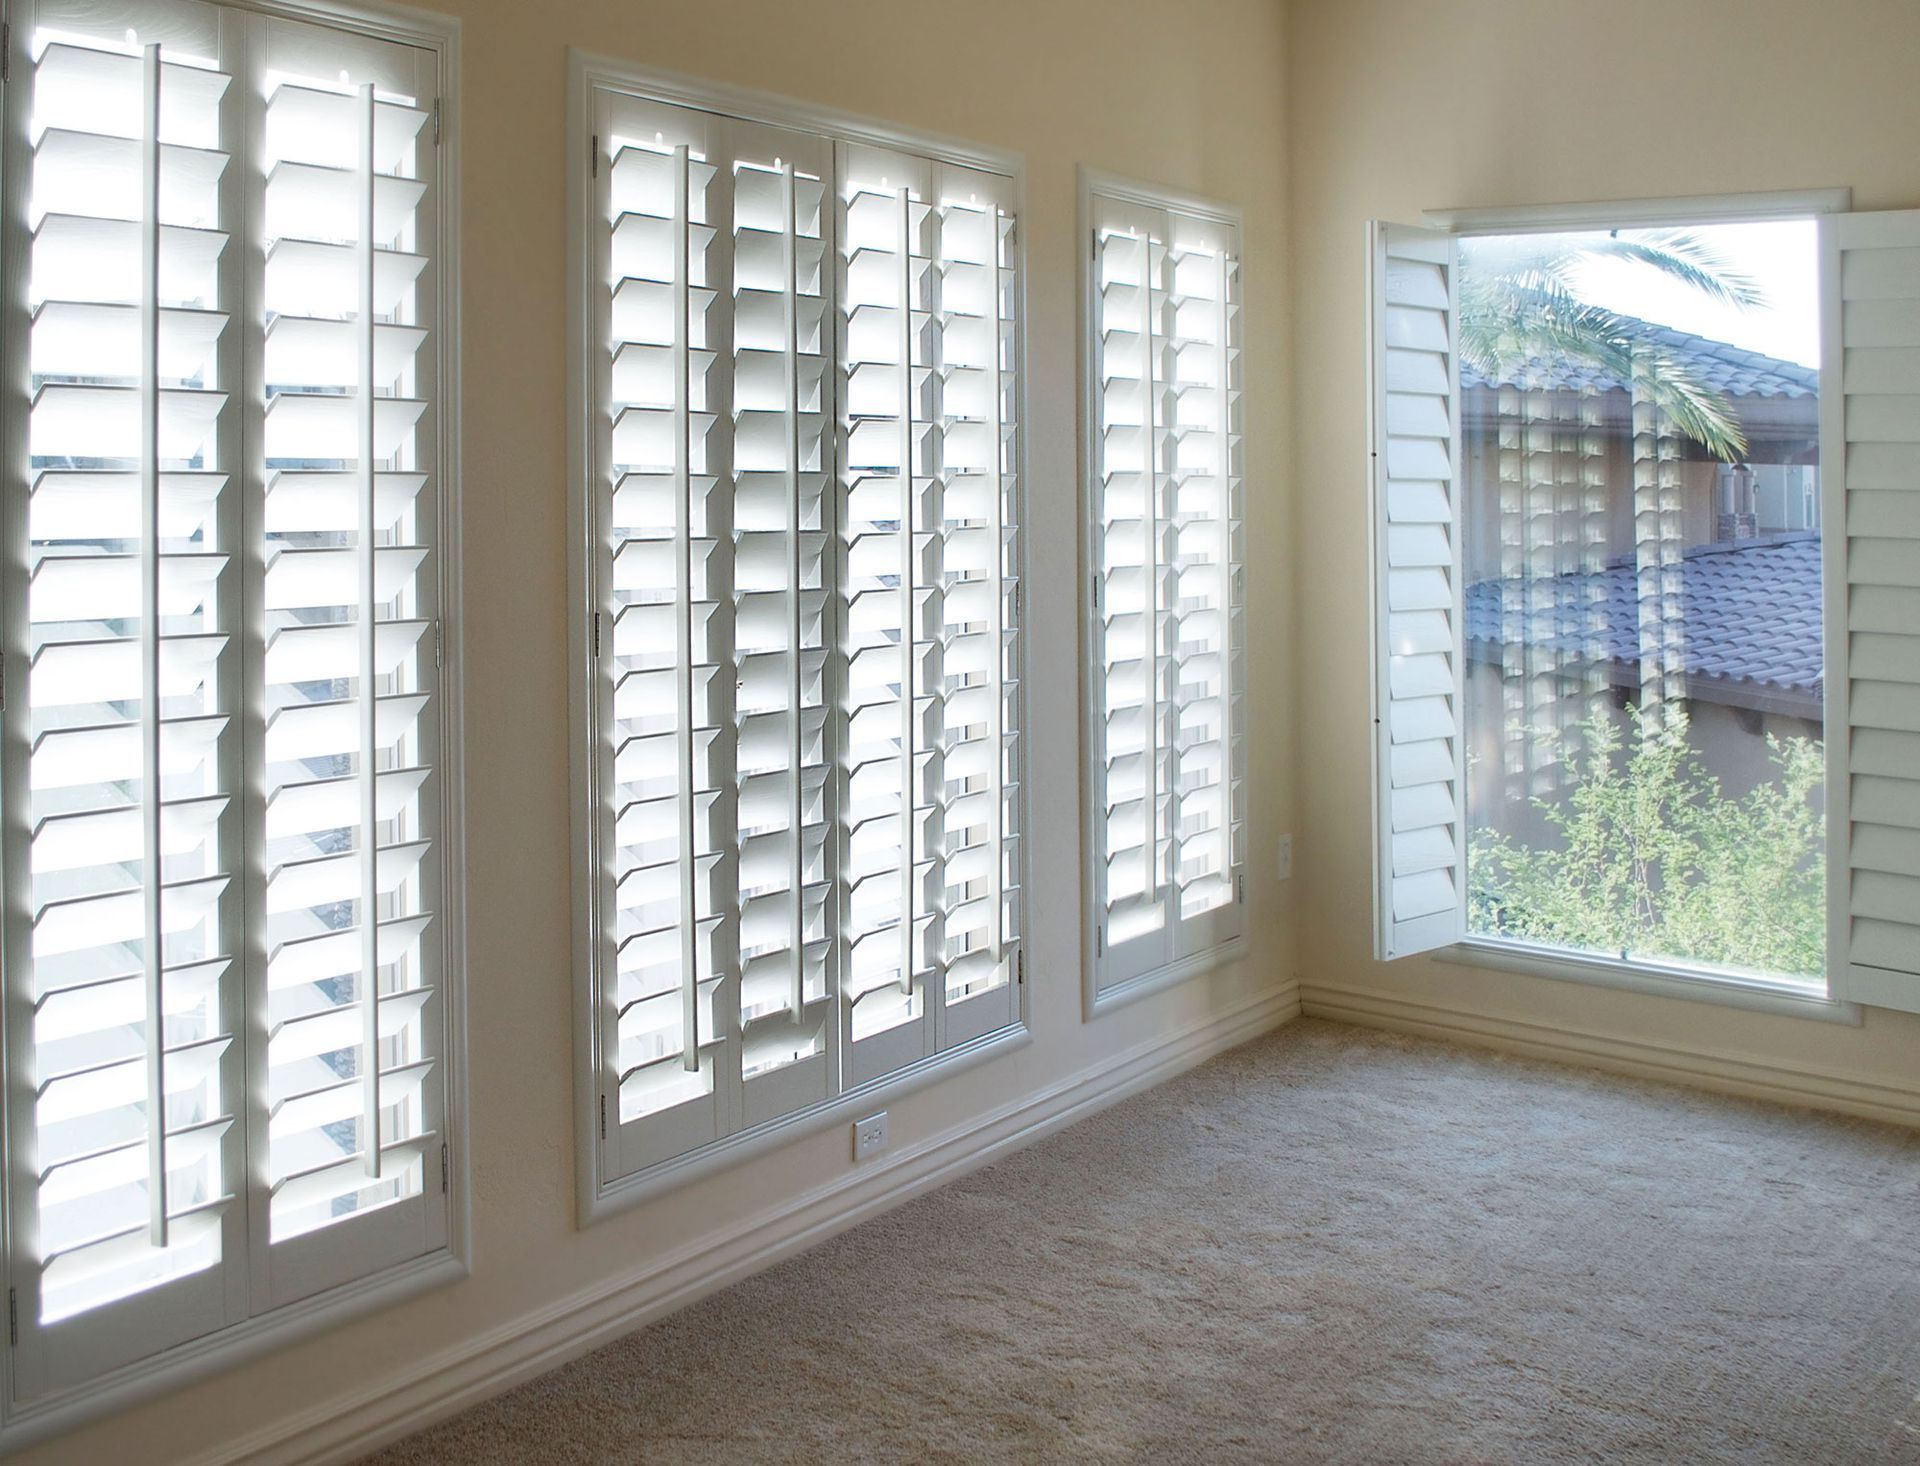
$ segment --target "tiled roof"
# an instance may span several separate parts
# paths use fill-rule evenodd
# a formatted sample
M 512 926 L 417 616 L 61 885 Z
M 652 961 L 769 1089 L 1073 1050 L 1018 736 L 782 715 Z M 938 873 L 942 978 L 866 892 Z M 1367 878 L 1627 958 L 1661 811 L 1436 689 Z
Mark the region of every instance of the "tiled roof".
M 1679 566 L 1681 617 L 1665 630 L 1677 646 L 1684 674 L 1819 699 L 1822 689 L 1821 542 L 1817 534 L 1796 533 L 1687 550 Z M 1520 639 L 1592 662 L 1635 663 L 1642 655 L 1639 574 L 1628 560 L 1593 572 L 1475 582 L 1466 591 L 1466 632 L 1471 654 L 1484 661 L 1507 639 Z M 1509 606 L 1516 624 L 1505 625 Z
M 1699 377 L 1728 397 L 1798 398 L 1817 396 L 1818 369 L 1748 351 L 1727 343 L 1648 323 L 1646 336 L 1689 363 Z M 1581 362 L 1566 358 L 1532 359 L 1521 369 L 1494 383 L 1463 360 L 1461 368 L 1462 387 L 1513 386 L 1531 390 L 1622 392 L 1626 386 L 1611 374 Z

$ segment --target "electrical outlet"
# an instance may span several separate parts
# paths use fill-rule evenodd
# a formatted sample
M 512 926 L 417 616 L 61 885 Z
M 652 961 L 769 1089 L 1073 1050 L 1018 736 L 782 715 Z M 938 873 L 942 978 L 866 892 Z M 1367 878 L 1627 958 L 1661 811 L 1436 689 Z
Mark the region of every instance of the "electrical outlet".
M 1284 834 L 1279 837 L 1277 851 L 1277 879 L 1284 882 L 1290 878 L 1292 862 L 1292 839 L 1290 834 Z
M 866 1159 L 883 1152 L 889 1144 L 888 1113 L 883 1111 L 855 1122 L 853 1126 L 853 1156 L 856 1161 Z

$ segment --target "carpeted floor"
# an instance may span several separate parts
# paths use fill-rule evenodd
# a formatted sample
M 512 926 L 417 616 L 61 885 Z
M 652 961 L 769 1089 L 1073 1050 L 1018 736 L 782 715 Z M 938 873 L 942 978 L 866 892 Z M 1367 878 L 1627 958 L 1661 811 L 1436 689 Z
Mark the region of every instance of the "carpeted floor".
M 1034 1461 L 1830 1463 L 1920 1463 L 1920 1135 L 1308 1020 L 1264 1038 L 379 1455 L 381 1466 L 521 1462 Z

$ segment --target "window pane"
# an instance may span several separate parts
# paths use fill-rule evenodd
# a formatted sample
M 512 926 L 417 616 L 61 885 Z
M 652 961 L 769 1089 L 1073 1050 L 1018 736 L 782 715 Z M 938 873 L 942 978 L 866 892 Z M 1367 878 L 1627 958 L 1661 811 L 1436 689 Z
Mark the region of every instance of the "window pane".
M 1817 267 L 1812 223 L 1470 239 L 1461 250 L 1471 928 L 1475 933 L 1629 958 L 1816 981 L 1824 968 L 1825 910 Z

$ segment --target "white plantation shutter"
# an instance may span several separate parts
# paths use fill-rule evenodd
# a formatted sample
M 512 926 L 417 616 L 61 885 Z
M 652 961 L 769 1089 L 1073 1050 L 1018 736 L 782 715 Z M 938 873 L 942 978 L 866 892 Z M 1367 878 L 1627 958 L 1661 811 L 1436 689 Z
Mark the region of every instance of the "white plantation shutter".
M 1823 281 L 1822 470 L 1829 484 L 1825 566 L 1828 577 L 1827 643 L 1830 978 L 1835 997 L 1920 1012 L 1920 211 L 1830 216 L 1821 220 Z
M 1450 236 L 1430 230 L 1375 224 L 1370 236 L 1370 383 L 1374 559 L 1376 956 L 1395 958 L 1453 943 L 1463 935 L 1466 868 L 1461 569 L 1454 244 Z
M 1010 1022 L 1018 915 L 1014 706 L 1017 702 L 1013 485 L 1014 363 L 1011 187 L 1004 177 L 879 148 L 841 145 L 843 404 L 841 633 L 847 672 L 842 691 L 844 981 L 851 1040 L 850 1076 L 856 1083 Z
M 8 315 L 7 563 L 3 772 L 10 1233 L 18 1402 L 55 1394 L 149 1354 L 442 1246 L 443 1020 L 437 997 L 435 766 L 435 460 L 431 160 L 437 58 L 425 50 L 214 5 L 51 1 L 16 14 L 7 131 L 9 272 L 27 281 L 25 311 Z
M 870 191 L 859 168 L 881 155 L 599 84 L 592 90 L 590 522 L 593 961 L 603 1175 L 619 1177 L 823 1104 L 847 1089 L 1013 1023 L 1018 905 L 1014 782 L 1013 283 L 1007 179 L 889 153 L 889 183 Z M 912 456 L 919 502 L 909 505 L 898 466 Z
M 1245 746 L 1238 229 L 1229 216 L 1155 202 L 1151 193 L 1094 186 L 1091 193 L 1093 241 L 1088 385 L 1092 569 L 1091 721 L 1095 991 L 1101 994 L 1164 974 L 1194 970 L 1244 933 Z

